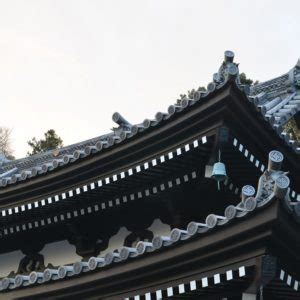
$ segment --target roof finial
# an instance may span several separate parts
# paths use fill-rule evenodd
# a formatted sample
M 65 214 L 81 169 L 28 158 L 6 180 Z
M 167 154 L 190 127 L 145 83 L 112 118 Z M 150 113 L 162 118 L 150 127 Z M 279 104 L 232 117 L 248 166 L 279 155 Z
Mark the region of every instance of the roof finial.
M 234 56 L 234 52 L 229 50 L 226 50 L 224 53 L 224 60 L 226 63 L 231 62 L 233 62 Z
M 239 85 L 239 71 L 238 64 L 233 62 L 234 58 L 234 52 L 227 49 L 224 53 L 224 60 L 219 69 L 218 72 L 213 75 L 213 83 L 211 84 L 211 88 L 213 85 L 213 91 L 215 87 L 219 87 L 229 81 L 233 81 L 235 80 Z
M 116 112 L 112 115 L 112 120 L 120 126 L 127 127 L 132 127 L 132 125 L 123 117 L 122 116 L 120 113 Z
M 300 58 L 299 58 L 296 64 L 296 68 L 300 68 Z

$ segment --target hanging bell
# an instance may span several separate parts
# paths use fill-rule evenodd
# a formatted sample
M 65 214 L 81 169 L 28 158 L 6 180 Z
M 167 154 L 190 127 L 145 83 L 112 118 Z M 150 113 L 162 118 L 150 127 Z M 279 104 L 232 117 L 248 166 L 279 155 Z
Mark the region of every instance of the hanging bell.
M 212 176 L 210 176 L 218 182 L 218 183 L 227 179 L 226 168 L 225 169 L 225 164 L 221 162 L 218 162 L 213 165 L 213 167 Z

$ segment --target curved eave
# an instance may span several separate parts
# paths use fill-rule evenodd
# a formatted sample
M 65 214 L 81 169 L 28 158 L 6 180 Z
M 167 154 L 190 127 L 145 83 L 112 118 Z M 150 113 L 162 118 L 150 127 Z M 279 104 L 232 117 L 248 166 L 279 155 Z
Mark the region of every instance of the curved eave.
M 287 265 L 292 270 L 297 270 L 299 263 L 299 252 L 294 245 L 299 238 L 296 233 L 298 227 L 292 219 L 288 219 L 287 224 L 283 227 L 278 225 L 279 215 L 286 217 L 287 213 L 280 208 L 280 201 L 272 201 L 268 207 L 253 215 L 244 219 L 237 220 L 229 225 L 225 226 L 196 238 L 180 242 L 176 245 L 164 248 L 157 252 L 149 253 L 122 263 L 115 264 L 94 272 L 85 274 L 62 281 L 56 281 L 18 290 L 11 291 L 3 295 L 8 295 L 13 299 L 18 298 L 27 299 L 50 298 L 84 297 L 91 297 L 97 295 L 109 299 L 117 299 L 153 291 L 158 288 L 167 288 L 171 282 L 188 280 L 192 276 L 200 276 L 208 273 L 212 270 L 219 270 L 231 266 L 242 264 L 246 266 L 254 264 L 256 258 L 265 254 L 269 253 L 269 248 L 272 244 L 272 253 L 279 253 L 278 258 L 284 261 L 284 249 L 289 248 L 294 250 L 289 252 L 289 261 L 295 261 L 294 265 Z M 285 235 L 285 246 L 277 242 Z M 292 225 L 293 230 L 287 234 L 286 230 L 290 230 Z M 276 229 L 281 227 L 281 233 Z
M 247 96 L 234 81 L 230 80 L 193 104 L 170 116 L 167 120 L 163 120 L 152 127 L 99 152 L 80 159 L 75 162 L 60 167 L 55 170 L 38 176 L 0 189 L 1 204 L 5 205 L 22 196 L 22 200 L 28 198 L 33 199 L 47 195 L 50 189 L 53 193 L 62 190 L 67 190 L 75 185 L 100 176 L 104 177 L 117 171 L 128 168 L 152 156 L 158 155 L 188 140 L 200 135 L 214 135 L 217 128 L 227 123 L 229 128 L 240 136 L 249 134 L 250 141 L 255 143 L 254 152 L 259 152 L 262 158 L 271 150 L 276 149 L 282 151 L 286 158 L 287 168 L 297 176 L 299 168 L 299 155 L 294 152 L 292 148 L 283 141 L 273 129 L 270 123 L 266 121 L 256 107 L 248 100 Z M 238 126 L 234 126 L 229 117 L 237 121 Z
M 176 104 L 169 106 L 167 113 L 158 112 L 153 120 L 145 119 L 142 123 L 133 125 L 128 122 L 118 113 L 113 114 L 113 119 L 119 126 L 110 132 L 95 138 L 62 148 L 58 151 L 36 154 L 38 155 L 11 162 L 4 158 L 1 162 L 0 187 L 0 196 L 15 190 L 40 185 L 43 181 L 52 180 L 56 175 L 72 173 L 71 169 L 78 169 L 88 161 L 96 161 L 95 157 L 101 161 L 101 157 L 105 158 L 108 151 L 113 160 L 118 160 L 114 157 L 115 149 L 126 149 L 122 145 L 130 143 L 131 140 L 143 140 L 144 136 L 149 137 L 151 143 L 151 132 L 154 127 L 159 135 L 164 131 L 160 128 L 170 129 L 173 125 L 174 131 L 169 135 L 177 134 L 182 129 L 175 123 L 177 119 L 185 120 L 180 116 L 185 115 L 185 119 L 192 118 L 190 111 L 200 112 L 207 109 L 207 114 L 213 115 L 209 108 L 218 110 L 214 98 L 230 86 L 240 91 L 245 103 L 252 102 L 252 106 L 259 112 L 256 117 L 263 117 L 266 123 L 269 122 L 277 133 L 278 137 L 284 140 L 287 145 L 296 153 L 300 154 L 300 146 L 287 132 L 283 132 L 282 126 L 299 111 L 300 105 L 299 85 L 300 71 L 299 61 L 289 73 L 251 87 L 241 84 L 238 65 L 234 61 L 234 52 L 225 50 L 224 60 L 217 73 L 213 74 L 213 81 L 208 84 L 206 92 L 201 89 L 188 91 L 187 95 L 181 95 Z M 247 116 L 248 111 L 244 111 L 241 118 Z M 283 93 L 287 98 L 277 97 Z M 204 119 L 209 117 L 199 114 Z
M 228 110 L 228 112 L 232 118 L 239 120 L 239 126 L 231 126 L 232 130 L 236 131 L 239 136 L 245 135 L 248 136 L 249 144 L 253 141 L 257 142 L 254 148 L 257 152 L 265 149 L 264 155 L 273 149 L 275 149 L 283 153 L 289 165 L 287 169 L 298 171 L 300 166 L 300 155 L 295 152 L 288 144 L 273 128 L 269 121 L 265 120 L 259 109 L 254 104 L 250 102 L 246 94 L 235 84 L 233 84 L 231 94 L 234 99 L 234 107 L 238 110 Z
M 188 269 L 193 274 L 206 272 L 207 262 L 215 261 L 215 268 L 223 267 L 265 254 L 269 251 L 275 253 L 277 257 L 281 258 L 281 253 L 289 253 L 290 268 L 295 274 L 298 267 L 300 244 L 298 233 L 299 227 L 299 203 L 292 203 L 289 198 L 288 192 L 289 179 L 280 169 L 280 165 L 274 164 L 282 162 L 283 157 L 281 153 L 274 151 L 269 155 L 270 169 L 265 171 L 259 180 L 258 191 L 255 197 L 250 196 L 256 191 L 252 186 L 244 186 L 242 194 L 242 200 L 239 204 L 227 206 L 223 215 L 208 214 L 204 223 L 190 222 L 186 229 L 173 228 L 169 236 L 156 236 L 147 246 L 143 240 L 134 248 L 123 247 L 97 259 L 102 264 L 95 268 L 88 262 L 76 262 L 72 266 L 68 266 L 69 274 L 58 271 L 58 278 L 50 276 L 46 281 L 40 281 L 38 285 L 44 292 L 42 285 L 47 282 L 51 286 L 55 286 L 60 278 L 62 284 L 54 291 L 65 293 L 64 289 L 72 289 L 72 284 L 65 276 L 73 279 L 77 286 L 84 285 L 77 293 L 85 293 L 86 297 L 89 291 L 84 288 L 91 282 L 99 288 L 98 294 L 106 294 L 102 287 L 106 285 L 106 277 L 100 277 L 106 274 L 111 284 L 115 284 L 113 278 L 117 284 L 125 280 L 125 287 L 132 286 L 127 280 L 135 280 L 137 275 L 141 281 L 146 274 L 144 285 L 156 280 L 164 281 L 168 272 L 172 272 L 174 267 L 182 279 L 186 275 Z M 19 274 L 14 278 L 3 279 L 2 283 L 3 289 L 30 288 L 31 275 L 25 276 Z M 130 261 L 134 261 L 128 267 L 115 273 L 108 268 L 114 270 Z M 132 269 L 135 261 L 138 262 L 145 257 L 144 264 Z M 112 290 L 122 292 L 122 287 L 116 286 Z M 89 280 L 81 282 L 81 275 Z M 19 278 L 25 281 L 21 288 Z M 46 274 L 39 274 L 39 278 L 45 278 Z M 60 266 L 58 270 L 63 270 L 67 266 Z M 157 273 L 152 271 L 159 265 Z M 225 256 L 229 263 L 222 260 Z M 147 257 L 153 257 L 148 263 Z M 56 270 L 50 270 L 54 275 Z M 284 236 L 284 243 L 280 242 Z M 154 278 L 149 277 L 154 273 Z M 31 284 L 37 284 L 33 280 Z M 126 293 L 132 292 L 127 290 Z
M 161 121 L 156 125 L 121 142 L 92 155 L 79 159 L 75 162 L 58 168 L 52 171 L 12 185 L 8 185 L 0 189 L 1 203 L 9 203 L 10 199 L 15 198 L 22 194 L 22 198 L 30 197 L 33 199 L 32 195 L 37 195 L 41 198 L 50 188 L 53 193 L 58 190 L 65 189 L 85 180 L 114 173 L 117 170 L 126 169 L 132 165 L 176 146 L 194 137 L 204 134 L 208 136 L 215 134 L 215 129 L 221 124 L 219 118 L 214 118 L 219 111 L 213 109 L 217 107 L 222 108 L 222 104 L 230 94 L 229 84 L 203 97 L 192 106 L 188 106 L 184 110 L 177 112 L 166 120 Z

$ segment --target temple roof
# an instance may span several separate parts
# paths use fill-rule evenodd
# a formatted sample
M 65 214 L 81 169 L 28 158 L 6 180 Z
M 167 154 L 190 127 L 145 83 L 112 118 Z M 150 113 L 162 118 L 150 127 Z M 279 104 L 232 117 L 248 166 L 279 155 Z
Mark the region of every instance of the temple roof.
M 288 72 L 271 80 L 266 81 L 250 87 L 249 97 L 260 110 L 264 117 L 274 125 L 282 126 L 288 122 L 300 109 L 300 61 L 298 61 L 295 67 Z
M 288 72 L 278 77 L 251 86 L 250 91 L 250 95 L 253 96 L 257 95 L 261 93 L 266 93 L 269 100 L 280 96 L 283 97 L 292 93 L 299 89 L 300 81 L 300 60 L 298 60 L 297 64 Z
M 281 165 L 283 161 L 283 155 L 277 151 L 270 151 L 269 156 L 268 170 L 267 168 L 260 178 L 257 193 L 254 187 L 247 185 L 243 187 L 241 195 L 241 201 L 235 205 L 228 205 L 225 209 L 223 215 L 214 214 L 210 214 L 203 220 L 191 221 L 185 229 L 175 228 L 166 236 L 156 235 L 151 242 L 140 241 L 135 247 L 122 247 L 112 252 L 108 252 L 105 256 L 91 257 L 87 260 L 79 261 L 69 265 L 63 265 L 56 268 L 48 268 L 40 272 L 34 271 L 27 275 L 19 274 L 14 277 L 9 277 L 3 278 L 0 282 L 0 291 L 7 291 L 29 286 L 46 284 L 58 280 L 64 280 L 68 278 L 75 278 L 82 275 L 87 275 L 99 272 L 116 264 L 120 264 L 130 260 L 136 259 L 158 252 L 162 251 L 166 248 L 171 248 L 182 243 L 187 243 L 199 239 L 206 234 L 210 234 L 227 226 L 236 226 L 246 218 L 254 218 L 260 211 L 264 210 L 272 203 L 279 201 L 285 212 L 289 215 L 296 226 L 296 222 L 300 222 L 300 203 L 294 204 L 290 201 L 288 194 L 288 189 L 290 181 L 285 172 L 281 170 Z
M 113 113 L 113 121 L 119 125 L 108 133 L 88 140 L 58 149 L 41 153 L 13 161 L 9 161 L 4 158 L 0 159 L 0 187 L 4 187 L 10 184 L 14 184 L 49 172 L 61 167 L 65 166 L 99 152 L 103 149 L 111 147 L 147 130 L 151 127 L 155 127 L 159 125 L 163 122 L 174 117 L 177 113 L 181 112 L 206 98 L 230 82 L 236 85 L 253 105 L 256 109 L 285 142 L 290 147 L 293 152 L 300 153 L 300 148 L 297 142 L 292 139 L 284 130 L 282 126 L 290 120 L 300 110 L 300 62 L 286 74 L 250 87 L 246 85 L 242 85 L 240 81 L 238 64 L 233 61 L 234 57 L 234 53 L 230 51 L 225 51 L 225 58 L 218 72 L 213 75 L 213 81 L 207 85 L 207 92 L 201 89 L 188 91 L 187 95 L 181 95 L 181 98 L 174 105 L 170 105 L 166 113 L 158 112 L 153 119 L 145 119 L 142 123 L 133 125 L 127 121 L 118 113 Z

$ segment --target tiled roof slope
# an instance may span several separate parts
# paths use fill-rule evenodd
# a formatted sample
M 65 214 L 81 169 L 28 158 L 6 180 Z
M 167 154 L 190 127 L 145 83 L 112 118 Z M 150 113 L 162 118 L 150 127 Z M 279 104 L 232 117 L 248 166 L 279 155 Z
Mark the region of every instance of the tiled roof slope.
M 251 87 L 250 90 L 249 97 L 260 110 L 264 117 L 270 121 L 272 125 L 276 124 L 279 126 L 283 125 L 291 119 L 300 109 L 300 60 L 298 60 L 297 65 L 287 73 L 268 81 L 260 83 Z
M 295 152 L 300 153 L 300 148 L 296 142 L 292 140 L 282 127 L 289 119 L 299 111 L 300 103 L 300 60 L 297 64 L 290 72 L 277 78 L 261 83 L 252 87 L 240 84 L 238 64 L 233 61 L 234 57 L 234 53 L 230 51 L 225 51 L 225 58 L 218 72 L 213 75 L 213 81 L 207 85 L 207 92 L 200 89 L 188 91 L 187 95 L 181 95 L 179 100 L 174 105 L 170 105 L 166 113 L 158 112 L 153 119 L 145 119 L 142 123 L 133 125 L 128 122 L 118 113 L 113 114 L 113 121 L 119 125 L 110 132 L 101 136 L 56 150 L 42 153 L 13 161 L 9 161 L 4 157 L 0 155 L 0 187 L 26 180 L 53 170 L 61 166 L 67 165 L 80 159 L 100 151 L 104 148 L 108 148 L 152 127 L 160 124 L 163 120 L 167 120 L 177 113 L 183 111 L 188 107 L 200 102 L 209 95 L 222 87 L 229 81 L 233 81 L 239 87 L 262 114 L 266 120 Z
M 203 233 L 208 233 L 214 229 L 228 225 L 232 222 L 248 216 L 267 206 L 271 201 L 280 200 L 283 206 L 290 215 L 294 218 L 296 222 L 300 222 L 300 203 L 291 203 L 288 193 L 290 181 L 286 174 L 281 168 L 284 157 L 279 151 L 274 150 L 269 153 L 268 168 L 259 179 L 257 193 L 254 187 L 247 185 L 243 187 L 241 195 L 241 202 L 236 205 L 229 205 L 225 208 L 224 215 L 209 214 L 206 218 L 205 222 L 193 221 L 189 223 L 187 227 L 182 229 L 174 228 L 168 236 L 155 236 L 151 242 L 141 241 L 134 247 L 127 247 L 123 246 L 117 250 L 108 253 L 104 256 L 96 257 L 90 257 L 88 261 L 78 261 L 71 265 L 64 265 L 57 268 L 48 268 L 41 272 L 32 272 L 26 275 L 19 274 L 14 277 L 9 277 L 3 278 L 0 282 L 0 291 L 5 291 L 37 284 L 44 284 L 54 280 L 61 280 L 81 275 L 88 272 L 99 271 L 103 268 L 115 263 L 121 263 L 127 260 L 134 259 L 151 252 L 158 251 L 166 247 L 173 246 L 180 242 L 184 242 L 197 236 L 200 237 Z

